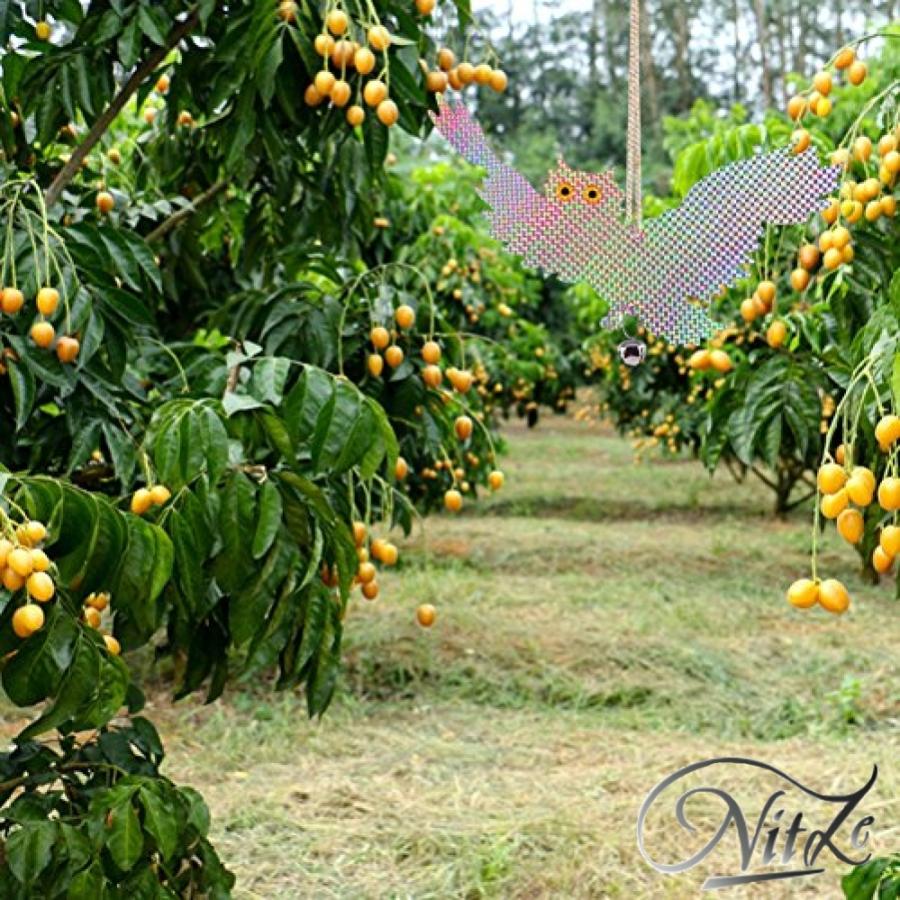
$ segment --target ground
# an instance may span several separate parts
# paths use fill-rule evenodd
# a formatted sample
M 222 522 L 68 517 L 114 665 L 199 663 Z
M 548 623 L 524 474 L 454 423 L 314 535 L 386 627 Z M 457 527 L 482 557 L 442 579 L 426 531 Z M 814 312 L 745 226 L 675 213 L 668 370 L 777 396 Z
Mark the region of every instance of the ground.
M 211 804 L 217 846 L 238 875 L 238 898 L 696 897 L 704 874 L 737 868 L 735 852 L 723 850 L 710 867 L 675 877 L 661 876 L 642 862 L 635 843 L 635 818 L 642 799 L 655 783 L 681 765 L 719 755 L 743 755 L 767 761 L 821 792 L 851 791 L 862 785 L 876 762 L 882 771 L 864 810 L 875 816 L 875 850 L 896 850 L 900 833 L 900 674 L 896 665 L 900 614 L 891 586 L 865 587 L 856 575 L 854 554 L 835 539 L 826 541 L 824 572 L 846 578 L 855 600 L 846 617 L 789 609 L 782 596 L 787 583 L 805 573 L 810 526 L 804 513 L 784 523 L 772 519 L 765 489 L 707 476 L 697 462 L 656 460 L 635 467 L 627 443 L 598 427 L 550 418 L 532 432 L 513 424 L 508 429 L 507 485 L 500 494 L 462 516 L 432 518 L 426 523 L 427 553 L 420 533 L 402 545 L 402 565 L 383 578 L 383 596 L 373 604 L 355 600 L 347 622 L 348 667 L 336 703 L 321 722 L 308 723 L 301 698 L 248 688 L 209 708 L 190 701 L 150 711 L 163 719 L 171 777 L 198 786 Z M 731 897 L 839 896 L 839 867 L 815 879 L 730 891 Z M 436 603 L 440 619 L 429 633 L 413 625 L 413 608 L 421 600 Z M 743 778 L 749 808 L 780 785 Z M 670 806 L 647 840 L 664 857 L 663 827 L 675 828 Z M 806 813 L 822 826 L 823 807 L 809 803 Z M 719 810 L 703 807 L 696 819 Z
M 877 762 L 880 778 L 862 806 L 874 817 L 874 850 L 896 850 L 900 839 L 900 673 L 896 664 L 900 616 L 892 585 L 865 586 L 856 575 L 855 555 L 832 535 L 825 543 L 823 574 L 845 578 L 854 596 L 852 611 L 842 618 L 787 607 L 783 588 L 805 572 L 811 524 L 803 512 L 783 523 L 770 517 L 771 497 L 758 485 L 735 485 L 726 475 L 710 480 L 697 462 L 684 459 L 633 464 L 628 444 L 599 426 L 555 418 L 530 431 L 515 423 L 507 428 L 506 488 L 458 517 L 436 516 L 402 546 L 401 566 L 383 577 L 383 595 L 374 604 L 355 599 L 347 621 L 347 666 L 336 701 L 321 722 L 308 722 L 302 696 L 273 694 L 264 684 L 238 686 L 211 707 L 190 699 L 171 706 L 162 687 L 151 687 L 150 717 L 160 723 L 169 752 L 166 773 L 201 790 L 211 806 L 215 844 L 238 877 L 238 898 L 614 898 L 697 897 L 704 876 L 738 871 L 735 844 L 723 845 L 706 867 L 674 877 L 659 875 L 640 858 L 635 841 L 636 812 L 649 789 L 678 767 L 717 755 L 741 755 L 770 762 L 819 792 L 843 793 L 861 787 Z M 731 890 L 728 897 L 839 897 L 840 866 L 816 879 Z M 648 828 L 647 849 L 671 862 L 676 826 L 670 802 Z M 778 784 L 742 773 L 729 782 L 751 815 Z M 689 808 L 703 842 L 720 821 L 722 808 L 704 803 Z M 414 624 L 413 609 L 424 600 L 438 606 L 438 623 L 427 633 Z M 807 821 L 823 826 L 825 807 L 806 800 Z

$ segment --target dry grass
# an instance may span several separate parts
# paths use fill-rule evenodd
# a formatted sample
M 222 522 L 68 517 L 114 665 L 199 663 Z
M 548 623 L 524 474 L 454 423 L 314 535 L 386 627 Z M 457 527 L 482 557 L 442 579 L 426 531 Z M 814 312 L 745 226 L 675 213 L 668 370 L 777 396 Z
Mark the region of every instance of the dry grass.
M 803 569 L 809 530 L 805 518 L 779 524 L 768 517 L 769 498 L 757 487 L 708 477 L 690 461 L 632 466 L 627 446 L 608 433 L 556 420 L 533 432 L 510 428 L 509 489 L 463 517 L 429 520 L 427 558 L 420 535 L 405 545 L 403 565 L 384 579 L 383 601 L 354 607 L 348 621 L 348 667 L 339 700 L 321 723 L 307 723 L 300 698 L 249 690 L 208 709 L 186 704 L 161 709 L 170 751 L 169 773 L 202 789 L 213 810 L 217 842 L 239 877 L 238 897 L 251 898 L 693 897 L 704 875 L 733 867 L 733 853 L 714 856 L 711 868 L 670 879 L 657 874 L 640 859 L 635 842 L 635 812 L 648 789 L 677 766 L 715 755 L 746 755 L 767 760 L 820 790 L 857 787 L 877 761 L 882 774 L 866 809 L 878 817 L 875 836 L 881 850 L 897 846 L 900 785 L 900 678 L 893 660 L 900 637 L 900 618 L 887 588 L 865 587 L 849 574 L 855 609 L 842 620 L 785 608 L 783 585 Z M 731 891 L 737 897 L 838 896 L 838 867 L 815 880 Z M 439 607 L 439 625 L 425 635 L 411 623 L 413 605 L 427 598 Z M 829 541 L 824 565 L 836 573 L 852 573 L 852 555 Z M 732 783 L 752 805 L 779 785 L 743 778 Z M 649 832 L 648 846 L 664 856 L 669 842 L 659 822 Z

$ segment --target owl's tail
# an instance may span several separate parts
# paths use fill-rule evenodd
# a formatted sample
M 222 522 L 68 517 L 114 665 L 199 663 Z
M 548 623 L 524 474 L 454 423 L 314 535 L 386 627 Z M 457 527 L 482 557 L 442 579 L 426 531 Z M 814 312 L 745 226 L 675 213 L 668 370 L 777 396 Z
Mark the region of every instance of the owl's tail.
M 436 129 L 469 163 L 489 168 L 498 161 L 491 150 L 481 127 L 471 115 L 465 105 L 457 100 L 445 100 L 441 99 L 438 114 L 431 113 Z

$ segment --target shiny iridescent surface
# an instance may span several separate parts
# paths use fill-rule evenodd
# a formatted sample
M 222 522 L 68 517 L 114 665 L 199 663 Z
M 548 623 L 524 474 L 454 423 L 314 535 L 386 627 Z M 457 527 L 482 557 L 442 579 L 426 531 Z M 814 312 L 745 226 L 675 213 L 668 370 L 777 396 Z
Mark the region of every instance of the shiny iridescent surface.
M 611 306 L 604 325 L 616 328 L 628 314 L 635 316 L 650 332 L 679 344 L 699 343 L 719 329 L 706 313 L 710 300 L 744 273 L 765 232 L 765 226 L 802 222 L 825 206 L 825 198 L 838 187 L 838 168 L 821 168 L 814 149 L 794 156 L 788 147 L 727 165 L 696 183 L 679 206 L 639 228 L 623 221 L 622 195 L 610 172 L 594 174 L 572 170 L 561 161 L 548 175 L 543 194 L 492 152 L 481 128 L 461 102 L 443 102 L 435 121 L 437 129 L 463 157 L 488 171 L 481 193 L 491 208 L 492 234 L 527 263 L 570 282 L 587 281 Z

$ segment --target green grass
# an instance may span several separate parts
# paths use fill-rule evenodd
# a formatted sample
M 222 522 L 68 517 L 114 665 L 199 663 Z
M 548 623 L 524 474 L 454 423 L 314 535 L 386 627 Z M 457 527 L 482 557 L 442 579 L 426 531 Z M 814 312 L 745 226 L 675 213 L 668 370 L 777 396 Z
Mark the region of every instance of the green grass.
M 820 790 L 859 787 L 877 761 L 882 773 L 866 808 L 876 816 L 876 850 L 896 850 L 900 815 L 900 676 L 896 662 L 900 616 L 891 585 L 867 586 L 855 574 L 855 556 L 831 534 L 825 542 L 822 571 L 845 580 L 855 599 L 846 617 L 792 610 L 783 600 L 786 584 L 806 571 L 810 526 L 804 514 L 783 523 L 770 518 L 770 496 L 757 484 L 734 485 L 725 475 L 711 480 L 697 463 L 683 460 L 634 465 L 627 445 L 604 429 L 549 419 L 536 432 L 510 426 L 505 490 L 455 517 L 437 516 L 402 546 L 401 564 L 383 577 L 378 602 L 354 601 L 346 623 L 347 664 L 335 703 L 321 722 L 308 723 L 302 696 L 269 693 L 265 685 L 243 686 L 208 708 L 190 700 L 171 706 L 162 690 L 152 692 L 150 716 L 161 723 L 169 750 L 168 775 L 199 788 L 212 806 L 215 842 L 238 877 L 238 898 L 481 898 L 696 897 L 704 874 L 734 865 L 734 854 L 715 857 L 711 868 L 670 879 L 656 874 L 640 859 L 633 836 L 637 809 L 650 787 L 676 767 L 718 754 L 762 758 Z M 750 891 L 732 890 L 730 897 L 838 896 L 839 866 L 817 880 Z M 753 806 L 780 785 L 736 778 L 732 786 Z M 425 600 L 438 606 L 438 623 L 427 633 L 414 625 L 414 607 Z M 657 828 L 650 843 L 663 856 L 669 839 Z M 713 808 L 691 818 L 717 822 Z
M 554 419 L 534 432 L 510 428 L 507 489 L 458 517 L 437 517 L 402 547 L 401 566 L 384 576 L 382 597 L 375 603 L 355 602 L 347 619 L 347 665 L 338 698 L 322 722 L 306 722 L 302 698 L 248 688 L 211 707 L 161 702 L 172 777 L 197 785 L 211 802 L 217 843 L 238 877 L 238 896 L 246 898 L 345 897 L 694 897 L 702 874 L 663 879 L 639 859 L 633 834 L 637 807 L 654 783 L 679 765 L 721 753 L 764 758 L 820 789 L 857 787 L 877 761 L 883 769 L 871 803 L 882 850 L 897 846 L 900 679 L 895 662 L 900 636 L 900 612 L 889 586 L 867 587 L 856 577 L 854 556 L 835 539 L 826 539 L 822 570 L 845 579 L 855 599 L 851 613 L 842 618 L 787 608 L 783 588 L 806 570 L 809 523 L 803 515 L 784 523 L 769 517 L 770 498 L 759 486 L 709 478 L 696 463 L 683 460 L 634 466 L 626 444 L 603 430 Z M 764 896 L 837 896 L 838 867 L 817 881 L 773 888 Z M 413 609 L 422 600 L 436 604 L 440 620 L 429 633 L 414 626 Z M 774 787 L 761 784 L 752 801 Z

